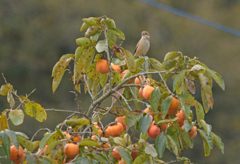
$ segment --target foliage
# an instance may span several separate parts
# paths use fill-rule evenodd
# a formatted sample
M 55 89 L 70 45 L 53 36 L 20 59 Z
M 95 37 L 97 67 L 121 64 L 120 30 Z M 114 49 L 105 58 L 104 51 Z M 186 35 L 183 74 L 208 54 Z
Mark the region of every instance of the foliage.
M 206 123 L 204 118 L 214 103 L 212 93 L 213 79 L 224 91 L 225 87 L 224 82 L 219 74 L 210 69 L 196 58 L 190 58 L 184 55 L 180 52 L 170 52 L 166 54 L 163 63 L 157 60 L 146 56 L 135 59 L 132 53 L 116 43 L 118 39 L 125 40 L 124 34 L 116 26 L 115 21 L 105 16 L 101 17 L 94 17 L 84 18 L 80 31 L 86 30 L 85 37 L 77 38 L 76 42 L 78 46 L 74 54 L 66 54 L 62 56 L 53 68 L 52 73 L 53 80 L 52 85 L 52 91 L 55 93 L 66 71 L 69 72 L 77 104 L 77 109 L 61 123 L 52 131 L 48 129 L 39 129 L 30 140 L 24 133 L 11 131 L 8 125 L 8 116 L 14 125 L 20 125 L 24 120 L 24 115 L 26 114 L 41 122 L 45 121 L 47 118 L 46 110 L 39 104 L 30 100 L 29 97 L 33 92 L 25 96 L 19 96 L 11 84 L 10 85 L 4 77 L 5 83 L 0 90 L 0 94 L 7 97 L 10 108 L 2 112 L 0 119 L 0 135 L 2 147 L 9 158 L 11 144 L 13 144 L 18 148 L 20 143 L 25 149 L 26 157 L 24 163 L 61 163 L 69 160 L 64 154 L 64 147 L 67 143 L 76 143 L 79 147 L 79 153 L 70 163 L 88 162 L 93 163 L 117 163 L 118 161 L 112 153 L 113 149 L 117 146 L 116 150 L 120 155 L 121 160 L 128 164 L 145 162 L 154 163 L 167 163 L 162 160 L 163 155 L 166 148 L 176 155 L 176 161 L 181 161 L 184 163 L 190 163 L 189 158 L 180 156 L 181 152 L 189 148 L 193 148 L 193 138 L 190 134 L 195 127 L 202 138 L 205 156 L 209 156 L 214 143 L 223 154 L 224 152 L 224 145 L 219 136 L 212 132 L 212 126 Z M 82 93 L 80 85 L 84 85 L 84 92 L 91 96 L 92 102 L 86 113 L 82 112 L 81 105 L 78 99 L 78 95 Z M 117 121 L 104 125 L 102 121 L 102 117 L 111 114 L 118 116 L 125 116 L 126 130 L 118 126 Z M 182 110 L 186 117 L 182 126 L 177 122 L 178 118 L 175 113 L 169 113 L 170 109 L 174 101 L 179 102 L 175 112 Z M 157 125 L 162 132 L 155 138 L 155 144 L 150 144 L 147 140 L 150 132 L 149 127 L 154 124 Z M 96 68 L 96 63 L 104 57 L 108 62 L 109 73 L 103 74 L 99 73 Z M 155 88 L 150 95 L 150 100 L 143 99 L 139 94 L 139 86 L 142 90 L 146 85 L 150 85 Z M 196 91 L 195 83 L 199 83 L 201 87 L 202 104 L 193 97 Z M 116 71 L 112 68 L 111 63 L 121 66 L 122 70 L 128 70 L 124 74 Z M 38 132 L 48 130 L 40 141 L 33 141 Z M 140 108 L 141 104 L 147 107 L 149 107 L 154 116 L 143 112 Z M 102 103 L 109 97 L 112 97 L 111 105 L 107 107 L 101 107 Z M 173 91 L 171 91 L 167 85 L 167 80 L 173 79 Z M 140 136 L 136 138 L 132 129 L 135 128 L 141 132 Z M 136 78 L 139 78 L 141 85 L 130 82 Z M 80 134 L 81 138 L 77 143 L 73 139 Z M 121 131 L 121 135 L 115 136 L 114 130 Z M 159 76 L 160 80 L 158 81 L 153 78 L 153 74 Z M 70 62 L 74 64 L 73 72 L 71 71 Z M 195 120 L 192 112 L 195 108 L 196 118 Z M 38 152 L 34 150 L 39 147 Z M 149 83 L 146 79 L 151 79 Z M 137 156 L 133 157 L 134 152 Z M 66 131 L 62 130 L 66 127 Z

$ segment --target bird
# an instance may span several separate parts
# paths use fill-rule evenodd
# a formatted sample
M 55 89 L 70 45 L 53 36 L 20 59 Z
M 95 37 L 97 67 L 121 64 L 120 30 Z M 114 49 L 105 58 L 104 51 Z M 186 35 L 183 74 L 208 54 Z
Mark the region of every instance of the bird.
M 141 36 L 141 38 L 137 44 L 135 49 L 134 56 L 135 57 L 139 56 L 143 56 L 146 55 L 147 51 L 148 52 L 150 45 L 150 34 L 146 31 L 142 31 Z

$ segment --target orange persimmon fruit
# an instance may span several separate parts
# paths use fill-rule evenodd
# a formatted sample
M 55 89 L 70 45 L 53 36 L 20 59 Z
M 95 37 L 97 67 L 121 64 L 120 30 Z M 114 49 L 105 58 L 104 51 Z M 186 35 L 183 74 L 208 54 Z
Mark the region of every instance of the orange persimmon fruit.
M 79 146 L 73 143 L 69 143 L 65 145 L 64 148 L 64 154 L 69 158 L 74 158 L 79 152 Z
M 101 74 L 105 74 L 109 72 L 109 65 L 107 60 L 102 59 L 98 61 L 96 65 L 96 67 L 97 71 Z

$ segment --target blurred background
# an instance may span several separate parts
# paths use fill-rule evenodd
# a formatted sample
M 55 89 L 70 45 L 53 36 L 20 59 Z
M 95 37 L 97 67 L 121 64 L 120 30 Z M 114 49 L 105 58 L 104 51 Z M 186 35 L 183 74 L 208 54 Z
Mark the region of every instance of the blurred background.
M 225 153 L 223 156 L 215 145 L 209 157 L 204 157 L 203 143 L 199 134 L 194 140 L 194 148 L 186 151 L 182 155 L 189 157 L 193 163 L 208 163 L 215 164 L 238 163 L 240 143 L 239 137 L 240 131 L 239 88 L 240 77 L 238 74 L 240 70 L 240 37 L 166 11 L 149 5 L 139 1 L 119 0 L 104 1 L 94 0 L 89 1 L 79 0 L 65 1 L 67 0 L 30 0 L 18 1 L 2 0 L 0 3 L 0 71 L 14 87 L 18 92 L 19 95 L 24 95 L 36 88 L 36 90 L 30 97 L 30 99 L 40 104 L 45 108 L 50 108 L 76 110 L 76 104 L 73 93 L 68 92 L 73 89 L 69 80 L 70 77 L 66 72 L 60 85 L 55 94 L 52 93 L 51 84 L 52 83 L 51 72 L 54 65 L 63 54 L 70 53 L 74 53 L 77 46 L 75 42 L 76 38 L 84 36 L 84 32 L 79 32 L 82 22 L 82 18 L 91 17 L 99 17 L 105 15 L 115 20 L 117 26 L 125 35 L 126 39 L 123 43 L 123 47 L 133 52 L 137 43 L 141 36 L 141 31 L 145 30 L 149 32 L 151 36 L 151 45 L 148 56 L 162 61 L 166 53 L 170 51 L 180 51 L 185 55 L 192 57 L 196 56 L 209 67 L 222 75 L 226 85 L 226 89 L 224 92 L 215 82 L 213 86 L 213 94 L 215 102 L 213 109 L 206 116 L 206 122 L 213 126 L 213 132 L 220 136 L 225 145 Z M 237 30 L 240 30 L 240 1 L 234 0 L 209 0 L 193 1 L 183 0 L 179 1 L 171 0 L 155 0 L 155 1 Z M 56 125 L 64 120 L 70 114 L 64 113 L 48 112 L 48 119 L 43 123 L 39 123 L 35 119 L 25 115 L 25 119 L 22 125 L 15 127 L 10 123 L 11 130 L 21 131 L 31 137 L 38 129 L 48 127 L 53 130 Z M 81 108 L 87 109 L 90 103 L 90 97 L 86 94 L 80 94 Z M 8 108 L 6 97 L 0 96 L 0 112 Z M 164 160 L 169 161 L 175 158 L 170 152 L 166 151 L 164 155 Z M 200 92 L 198 89 L 195 96 L 200 102 Z M 9 163 L 4 160 L 0 158 L 0 163 Z M 0 78 L 0 85 L 4 84 L 3 78 Z M 115 119 L 110 117 L 105 120 L 111 121 Z M 43 138 L 40 133 L 36 139 Z M 0 156 L 5 155 L 0 149 Z

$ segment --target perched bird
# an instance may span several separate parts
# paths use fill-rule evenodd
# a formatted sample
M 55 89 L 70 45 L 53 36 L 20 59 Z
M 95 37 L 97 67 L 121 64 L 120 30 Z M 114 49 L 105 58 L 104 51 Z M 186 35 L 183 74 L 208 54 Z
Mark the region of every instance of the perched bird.
M 134 57 L 141 56 L 147 55 L 146 54 L 149 49 L 150 45 L 150 36 L 148 32 L 147 31 L 143 31 L 141 34 L 142 36 L 138 43 L 137 43 L 134 54 Z

